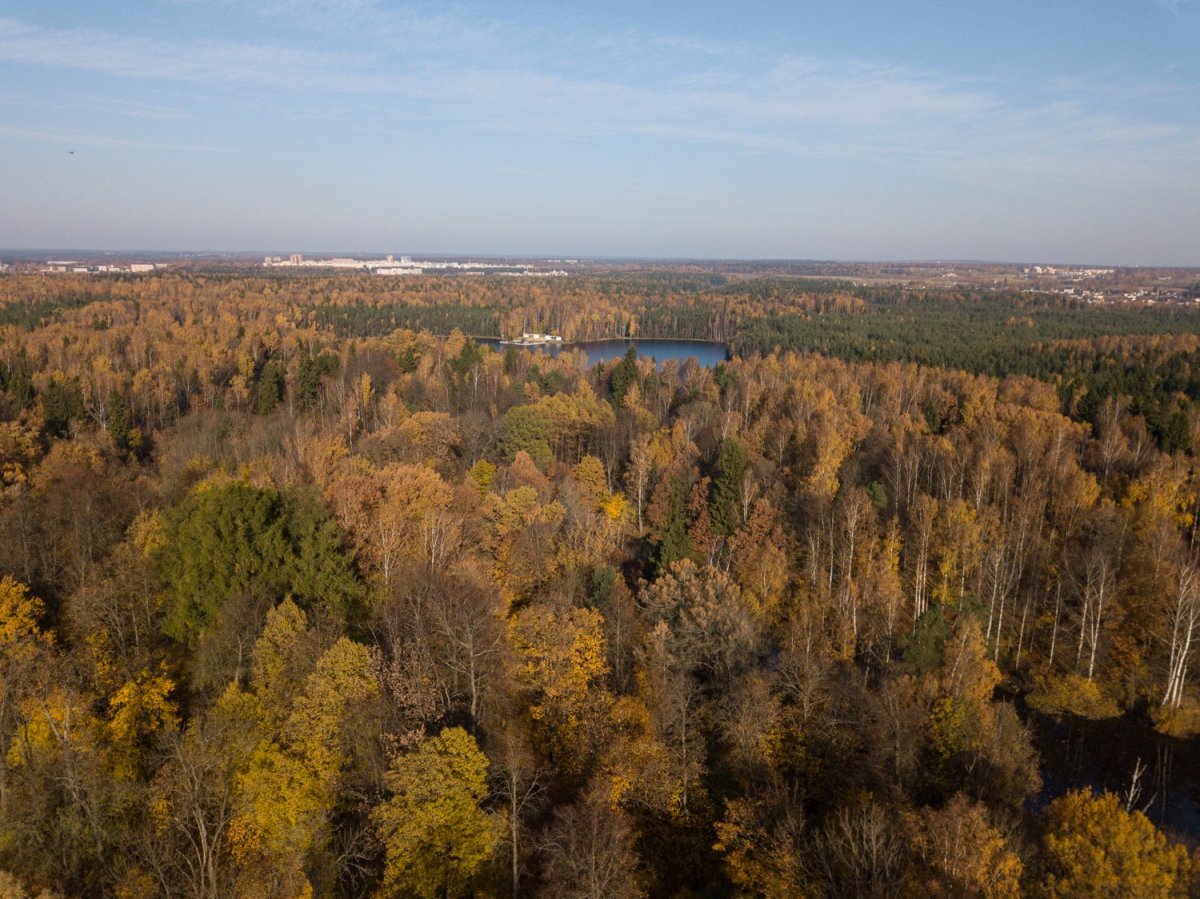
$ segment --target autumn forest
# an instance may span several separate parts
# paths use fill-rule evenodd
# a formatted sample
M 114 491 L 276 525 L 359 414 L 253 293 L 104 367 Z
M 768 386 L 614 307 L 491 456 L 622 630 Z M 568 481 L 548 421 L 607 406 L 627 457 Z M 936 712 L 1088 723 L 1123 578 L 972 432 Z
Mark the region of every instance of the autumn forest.
M 142 276 L 0 275 L 0 895 L 152 897 L 762 897 L 1195 895 L 1200 874 L 1197 836 L 1146 816 L 1149 792 L 1137 771 L 1109 789 L 1055 789 L 1034 737 L 1046 722 L 1137 721 L 1187 755 L 1200 728 L 1200 315 L 1182 304 L 1090 306 L 1055 294 L 873 286 L 799 278 L 624 272 L 553 279 L 284 275 L 179 269 Z M 570 342 L 627 336 L 724 342 L 730 359 L 713 368 L 637 355 L 589 367 L 581 352 L 495 351 L 477 340 L 528 330 L 555 332 Z

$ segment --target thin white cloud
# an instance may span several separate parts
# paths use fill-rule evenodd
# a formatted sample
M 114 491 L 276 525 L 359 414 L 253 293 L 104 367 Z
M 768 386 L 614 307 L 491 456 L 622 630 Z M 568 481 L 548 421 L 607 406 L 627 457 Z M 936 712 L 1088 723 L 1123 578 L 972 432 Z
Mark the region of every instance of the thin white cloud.
M 503 30 L 499 22 L 483 16 L 468 16 L 455 12 L 446 4 L 423 8 L 407 4 L 381 3 L 376 0 L 173 0 L 177 5 L 206 7 L 229 11 L 231 15 L 249 16 L 270 22 L 272 27 L 305 30 L 326 39 L 337 36 L 401 46 L 410 51 L 420 51 L 436 45 L 439 49 L 476 47 L 489 42 Z
M 279 45 L 198 41 L 174 43 L 119 36 L 101 31 L 48 30 L 0 19 L 0 59 L 30 65 L 87 70 L 124 77 L 173 80 L 221 86 L 242 85 L 299 92 L 387 95 L 471 110 L 475 116 L 503 125 L 509 115 L 525 119 L 527 126 L 561 132 L 585 124 L 582 133 L 640 133 L 672 127 L 676 133 L 726 134 L 738 143 L 779 137 L 779 131 L 799 122 L 869 127 L 908 116 L 944 116 L 987 109 L 994 102 L 977 93 L 962 91 L 901 70 L 865 65 L 838 67 L 809 60 L 786 59 L 760 72 L 706 70 L 704 77 L 632 84 L 630 79 L 573 76 L 552 71 L 411 64 Z M 700 123 L 716 115 L 730 124 L 715 128 Z
M 260 0 L 255 9 L 262 15 L 320 25 L 370 17 L 381 28 L 358 50 L 320 49 L 277 42 L 150 39 L 100 30 L 48 29 L 0 18 L 0 61 L 51 68 L 76 69 L 125 78 L 186 83 L 213 90 L 285 93 L 294 104 L 280 113 L 290 117 L 369 114 L 385 127 L 399 120 L 433 116 L 462 127 L 571 137 L 634 136 L 815 156 L 885 157 L 900 160 L 1026 158 L 1030 149 L 1064 158 L 1148 152 L 1166 161 L 1190 151 L 1198 135 L 1196 122 L 1158 122 L 1090 112 L 1084 99 L 1049 98 L 1021 107 L 978 84 L 873 62 L 769 54 L 743 45 L 639 33 L 531 35 L 484 18 L 468 21 L 448 13 L 428 15 L 385 8 L 370 0 Z M 491 52 L 479 56 L 459 53 L 461 40 L 492 42 Z M 411 47 L 416 33 L 421 52 L 393 52 L 398 35 Z M 1086 99 L 1088 84 L 1082 81 L 1059 93 Z
M 55 68 L 77 69 L 119 76 L 217 83 L 252 83 L 291 88 L 319 86 L 315 73 L 345 69 L 352 59 L 279 45 L 207 41 L 175 43 L 132 37 L 125 37 L 98 30 L 52 30 L 29 26 L 11 19 L 0 19 L 0 59 L 10 62 Z
M 0 124 L 0 136 L 71 146 L 88 146 L 116 148 L 142 149 L 160 151 L 230 153 L 234 151 L 230 148 L 204 144 L 161 142 L 115 137 L 76 130 L 41 129 L 16 127 Z

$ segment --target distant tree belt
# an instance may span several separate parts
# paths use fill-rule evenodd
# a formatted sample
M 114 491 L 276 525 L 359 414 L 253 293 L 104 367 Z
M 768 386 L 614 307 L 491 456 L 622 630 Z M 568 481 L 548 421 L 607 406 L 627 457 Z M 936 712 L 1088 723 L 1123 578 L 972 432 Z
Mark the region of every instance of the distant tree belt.
M 752 319 L 741 326 L 731 342 L 734 354 L 769 353 L 774 347 L 819 353 L 851 361 L 911 362 L 998 376 L 1024 374 L 1056 383 L 1066 412 L 1078 420 L 1093 421 L 1104 399 L 1111 396 L 1130 396 L 1134 413 L 1143 415 L 1152 433 L 1167 450 L 1190 449 L 1187 421 L 1188 404 L 1200 400 L 1200 317 L 1194 310 L 1111 306 L 1076 308 L 1051 300 L 1031 301 L 974 297 L 958 301 L 925 297 L 872 302 L 854 311 L 829 311 Z
M 544 327 L 554 331 L 563 330 L 552 323 L 565 317 L 572 320 L 571 337 L 575 339 L 603 339 L 626 335 L 629 330 L 627 322 L 607 317 L 600 320 L 579 319 L 570 312 L 563 316 L 547 315 L 536 307 L 527 309 L 518 305 L 506 310 L 491 306 L 447 305 L 426 306 L 401 304 L 376 306 L 357 304 L 341 306 L 322 305 L 311 308 L 313 323 L 321 327 L 331 327 L 339 337 L 381 336 L 399 327 L 447 334 L 456 329 L 475 336 L 500 336 L 514 329 L 501 324 L 507 319 L 511 321 L 516 311 L 516 330 Z M 648 338 L 722 340 L 728 333 L 723 309 L 714 305 L 702 304 L 691 306 L 649 306 L 635 314 L 637 336 Z M 582 301 L 575 313 L 586 311 L 586 301 Z
M 382 336 L 398 328 L 429 331 L 440 334 L 447 334 L 456 329 L 468 334 L 483 336 L 500 334 L 500 311 L 492 307 L 444 304 L 425 306 L 398 304 L 379 306 L 356 304 L 352 305 L 323 305 L 312 308 L 314 323 L 322 327 L 331 327 L 339 337 Z
M 1112 307 L 1075 308 L 1047 302 L 1025 303 L 1012 299 L 976 297 L 959 301 L 926 297 L 868 303 L 852 311 L 826 310 L 813 314 L 788 314 L 750 319 L 741 326 L 732 341 L 736 352 L 767 352 L 774 347 L 808 350 L 852 360 L 906 361 L 994 374 L 1018 372 L 1035 374 L 1039 364 L 1029 358 L 1030 351 L 1047 342 L 1101 337 L 1200 333 L 1200 315 L 1191 310 Z
M 27 331 L 50 321 L 61 320 L 61 313 L 67 310 L 82 308 L 92 303 L 109 299 L 108 295 L 83 291 L 69 291 L 52 298 L 35 300 L 27 302 L 19 301 L 9 302 L 0 306 L 0 327 L 7 325 L 15 325 Z

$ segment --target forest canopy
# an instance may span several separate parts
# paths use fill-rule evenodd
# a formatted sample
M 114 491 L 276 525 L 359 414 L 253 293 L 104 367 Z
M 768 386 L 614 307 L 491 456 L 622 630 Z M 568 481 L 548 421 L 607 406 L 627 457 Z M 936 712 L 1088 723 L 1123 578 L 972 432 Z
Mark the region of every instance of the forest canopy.
M 1200 624 L 1198 317 L 1186 309 L 1098 308 L 1038 294 L 857 288 L 840 281 L 630 276 L 530 279 L 275 277 L 179 272 L 137 278 L 0 276 L 0 893 L 110 896 L 663 896 L 1195 894 L 1194 834 L 1169 832 L 1128 785 L 1053 793 L 1035 740 L 1039 720 L 1145 719 L 1191 748 L 1200 724 L 1196 655 Z M 474 338 L 528 329 L 579 339 L 633 335 L 728 341 L 733 357 L 715 368 L 627 355 L 586 369 L 579 353 L 496 352 Z

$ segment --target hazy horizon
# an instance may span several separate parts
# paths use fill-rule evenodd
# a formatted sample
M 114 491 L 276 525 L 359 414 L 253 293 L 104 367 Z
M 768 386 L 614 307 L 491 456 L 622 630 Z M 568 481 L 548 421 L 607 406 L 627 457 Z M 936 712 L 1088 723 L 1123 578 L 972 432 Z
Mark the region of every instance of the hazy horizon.
M 1146 265 L 1114 263 L 1103 259 L 1081 259 L 1071 260 L 1047 258 L 1013 259 L 990 259 L 939 257 L 919 258 L 841 258 L 737 256 L 669 256 L 578 254 L 514 253 L 429 251 L 403 249 L 299 249 L 287 247 L 238 249 L 170 249 L 143 247 L 116 248 L 106 247 L 15 247 L 0 247 L 0 255 L 27 255 L 36 261 L 50 254 L 91 254 L 130 257 L 140 254 L 163 257 L 226 257 L 253 260 L 267 256 L 282 256 L 297 252 L 311 261 L 338 258 L 372 259 L 404 255 L 417 259 L 478 260 L 518 260 L 538 262 L 571 261 L 605 263 L 722 264 L 803 265 L 969 265 L 1002 266 L 1045 265 L 1053 266 L 1182 269 L 1200 268 L 1196 265 L 1166 263 Z
M 117 252 L 210 253 L 330 252 L 318 248 L 389 246 L 413 255 L 707 260 L 1004 261 L 1183 267 L 1200 265 L 1200 76 L 1191 63 L 1200 35 L 1197 0 L 1115 0 L 970 8 L 943 1 L 877 8 L 873 5 L 684 4 L 584 3 L 385 3 L 372 0 L 179 0 L 105 8 L 72 0 L 52 5 L 16 0 L 0 16 L 0 155 L 10 176 L 0 191 L 0 247 L 105 247 Z

